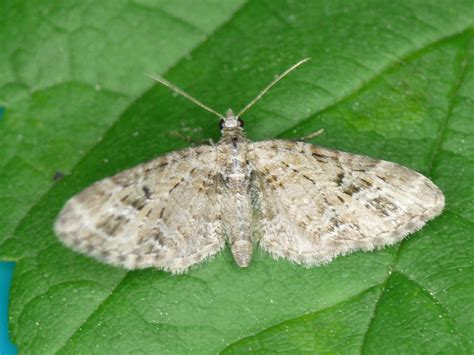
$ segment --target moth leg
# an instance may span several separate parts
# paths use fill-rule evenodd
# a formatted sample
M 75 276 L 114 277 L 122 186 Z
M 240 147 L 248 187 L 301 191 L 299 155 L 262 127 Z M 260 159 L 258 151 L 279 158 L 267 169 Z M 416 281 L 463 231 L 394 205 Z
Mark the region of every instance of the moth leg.
M 194 146 L 196 145 L 200 145 L 207 144 L 212 146 L 216 145 L 212 138 L 204 139 L 197 139 L 188 135 L 186 135 L 181 132 L 177 130 L 173 130 L 173 131 L 168 132 L 168 135 L 182 140 Z
M 293 139 L 291 140 L 300 141 L 304 142 L 309 140 L 320 135 L 324 132 L 324 128 L 322 128 L 318 130 L 307 135 L 303 136 L 299 138 Z

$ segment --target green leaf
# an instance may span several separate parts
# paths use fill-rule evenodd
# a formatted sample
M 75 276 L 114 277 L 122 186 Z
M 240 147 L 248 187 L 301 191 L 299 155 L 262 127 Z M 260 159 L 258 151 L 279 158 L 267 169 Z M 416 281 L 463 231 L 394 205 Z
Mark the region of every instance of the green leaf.
M 474 107 L 474 8 L 471 1 L 439 2 L 424 0 L 382 1 L 227 1 L 175 2 L 144 0 L 136 1 L 55 1 L 24 4 L 13 0 L 2 3 L 0 38 L 0 105 L 6 108 L 0 123 L 1 154 L 0 159 L 0 211 L 3 217 L 0 227 L 0 258 L 17 261 L 10 302 L 10 325 L 13 340 L 24 353 L 171 353 L 262 352 L 405 353 L 472 353 L 474 349 L 473 278 L 474 242 L 471 237 L 474 224 L 474 126 L 471 118 Z M 376 252 L 351 254 L 321 267 L 306 269 L 257 251 L 249 269 L 237 269 L 228 250 L 180 277 L 153 270 L 129 272 L 102 264 L 64 248 L 52 233 L 52 223 L 65 201 L 90 183 L 161 154 L 187 145 L 170 133 L 177 130 L 198 139 L 219 137 L 217 119 L 143 76 L 148 72 L 162 75 L 222 113 L 228 107 L 241 108 L 278 73 L 308 55 L 313 59 L 288 77 L 245 115 L 247 133 L 251 140 L 302 136 L 323 127 L 326 132 L 313 140 L 320 145 L 398 162 L 431 177 L 446 194 L 447 206 L 443 215 L 403 242 Z M 52 180 L 57 170 L 67 175 L 60 181 Z

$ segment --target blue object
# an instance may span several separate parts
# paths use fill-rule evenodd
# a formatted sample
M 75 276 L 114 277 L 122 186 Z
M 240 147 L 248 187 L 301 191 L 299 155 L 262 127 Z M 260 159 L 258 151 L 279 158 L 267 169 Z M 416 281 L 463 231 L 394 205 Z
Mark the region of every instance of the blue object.
M 11 262 L 0 262 L 0 355 L 13 355 L 17 354 L 17 350 L 15 346 L 11 343 L 9 339 L 8 328 L 8 308 L 9 292 L 11 284 L 15 263 Z
M 3 115 L 5 111 L 5 108 L 0 106 L 0 121 L 3 117 Z

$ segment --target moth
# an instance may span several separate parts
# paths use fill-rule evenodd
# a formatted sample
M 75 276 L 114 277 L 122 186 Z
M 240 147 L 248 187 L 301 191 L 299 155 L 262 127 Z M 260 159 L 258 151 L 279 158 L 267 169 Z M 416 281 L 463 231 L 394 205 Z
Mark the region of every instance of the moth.
M 228 245 L 238 267 L 246 267 L 250 264 L 254 248 L 258 245 L 276 258 L 284 258 L 307 267 L 331 261 L 336 256 L 359 250 L 371 250 L 395 243 L 421 228 L 429 220 L 440 214 L 444 206 L 444 196 L 438 187 L 425 176 L 395 163 L 324 148 L 300 141 L 272 140 L 253 142 L 245 137 L 242 115 L 277 82 L 309 58 L 292 66 L 274 80 L 237 115 L 231 109 L 223 116 L 159 76 L 153 78 L 219 117 L 222 137 L 217 144 L 197 146 L 169 153 L 95 183 L 67 201 L 54 224 L 55 233 L 66 246 L 104 262 L 129 269 L 136 269 L 152 267 L 178 274 L 214 255 Z

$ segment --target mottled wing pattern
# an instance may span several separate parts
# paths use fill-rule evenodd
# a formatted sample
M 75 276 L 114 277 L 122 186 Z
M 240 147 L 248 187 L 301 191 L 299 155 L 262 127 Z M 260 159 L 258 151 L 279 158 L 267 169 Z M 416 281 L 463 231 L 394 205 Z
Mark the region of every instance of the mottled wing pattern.
M 218 213 L 215 207 L 217 198 L 215 164 L 209 163 L 215 161 L 216 153 L 213 147 L 202 146 L 173 152 L 94 184 L 69 200 L 61 212 L 55 224 L 55 231 L 64 243 L 75 250 L 94 257 L 108 263 L 132 269 L 154 267 L 176 273 L 184 272 L 189 267 L 218 252 L 224 245 Z
M 444 195 L 427 177 L 397 164 L 368 157 L 330 150 L 300 142 L 284 141 L 264 141 L 250 144 L 248 160 L 255 170 L 253 198 L 257 217 L 256 230 L 261 247 L 276 257 L 284 257 L 300 264 L 313 265 L 328 262 L 336 256 L 358 250 L 368 250 L 395 243 L 420 228 L 430 219 L 440 214 L 444 206 Z

